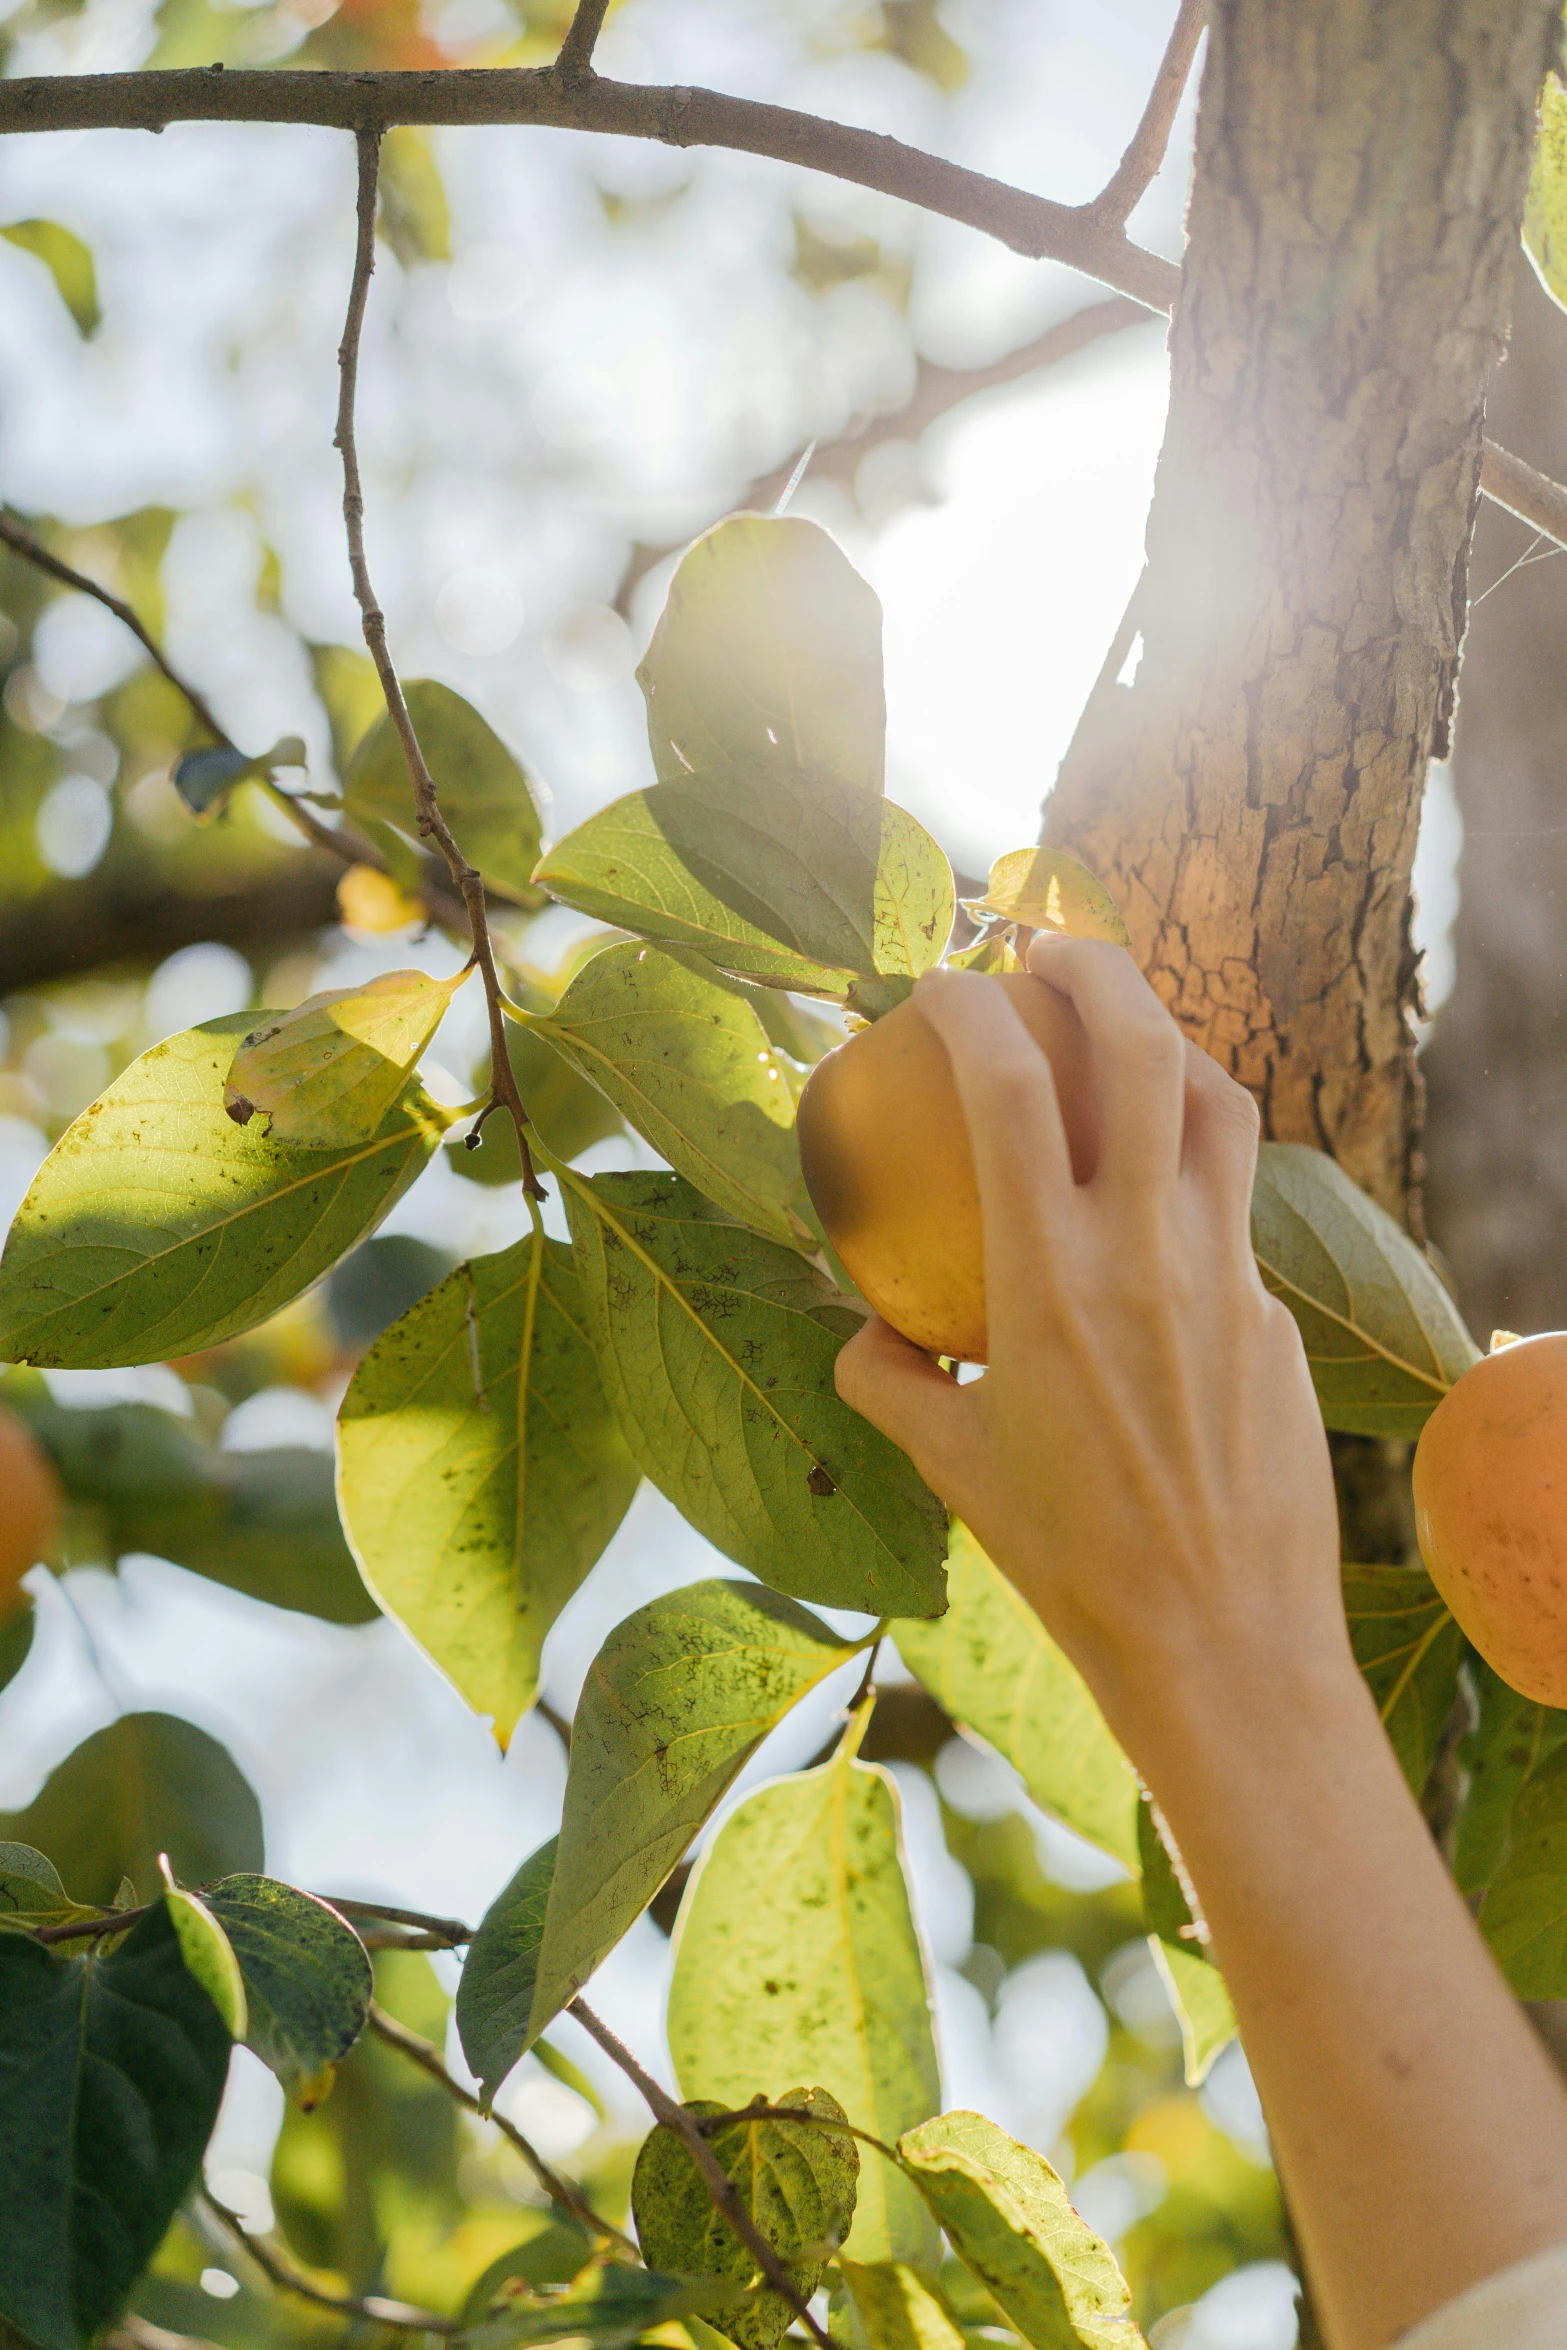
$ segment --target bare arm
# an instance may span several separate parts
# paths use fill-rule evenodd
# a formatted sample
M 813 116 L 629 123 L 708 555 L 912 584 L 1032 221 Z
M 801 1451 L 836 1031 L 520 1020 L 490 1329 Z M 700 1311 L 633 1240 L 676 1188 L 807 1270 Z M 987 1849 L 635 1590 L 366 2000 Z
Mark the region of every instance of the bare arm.
M 1178 1839 L 1232 1994 L 1333 2350 L 1375 2350 L 1476 2281 L 1567 2238 L 1567 2093 L 1490 1960 L 1411 1800 L 1351 1656 L 1339 1592 L 1337 1520 L 1327 1448 L 1295 1324 L 1260 1285 L 1248 1238 L 1258 1122 L 1250 1098 L 1180 1034 L 1121 949 L 1036 937 L 1030 966 L 1075 1002 L 1092 1044 L 1103 1137 L 1097 1174 L 1074 1185 L 1049 1068 L 998 987 L 973 974 L 940 974 L 921 983 L 916 1000 L 949 1049 L 973 1145 L 983 1213 L 992 1364 L 984 1378 L 962 1388 L 878 1321 L 840 1357 L 841 1392 L 900 1445 L 1015 1581 L 1083 1673 Z

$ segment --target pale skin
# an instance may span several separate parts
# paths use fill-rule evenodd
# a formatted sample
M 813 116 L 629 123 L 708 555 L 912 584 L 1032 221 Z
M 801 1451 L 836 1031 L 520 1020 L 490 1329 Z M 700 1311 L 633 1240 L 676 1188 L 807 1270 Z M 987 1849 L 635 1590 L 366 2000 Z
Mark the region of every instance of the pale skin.
M 1091 1041 L 1103 1139 L 1096 1175 L 1074 1184 L 1049 1065 L 996 985 L 973 973 L 931 974 L 914 999 L 948 1049 L 972 1142 L 982 1205 L 991 1365 L 964 1386 L 875 1318 L 839 1357 L 839 1391 L 901 1447 L 1029 1600 L 1085 1678 L 1175 1836 L 1232 1995 L 1331 2350 L 1378 2350 L 1468 2286 L 1567 2239 L 1567 2090 L 1500 1978 L 1408 1792 L 1351 1655 L 1339 1592 L 1337 1515 L 1326 1441 L 1294 1321 L 1263 1289 L 1250 1249 L 1248 1213 L 1259 1127 L 1251 1097 L 1183 1037 L 1121 948 L 1036 935 L 1029 968 L 1074 1001 Z

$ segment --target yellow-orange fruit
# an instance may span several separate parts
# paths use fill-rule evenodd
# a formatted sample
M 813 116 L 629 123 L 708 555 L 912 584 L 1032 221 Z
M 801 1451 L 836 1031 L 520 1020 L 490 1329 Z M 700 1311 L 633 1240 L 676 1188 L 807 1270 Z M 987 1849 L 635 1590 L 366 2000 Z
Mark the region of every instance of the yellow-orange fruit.
M 1472 1367 L 1445 1396 L 1422 1430 L 1414 1459 L 1413 1484 L 1419 1545 L 1433 1582 L 1468 1638 L 1505 1681 L 1524 1696 L 1554 1707 L 1567 1706 L 1567 1333 L 1551 1333 L 1509 1344 Z
M 27 1603 L 19 1588 L 23 1576 L 40 1560 L 50 1541 L 60 1512 L 60 1487 L 52 1462 L 24 1420 L 6 1406 L 0 1406 L 0 1621 Z
M 911 1000 L 906 1002 L 826 1055 L 813 1072 L 799 1102 L 798 1131 L 806 1185 L 823 1227 L 860 1291 L 882 1317 L 920 1347 L 961 1360 L 985 1362 L 988 1351 L 980 1205 L 969 1138 L 946 1048 Z M 1077 1180 L 1091 1175 L 1097 1155 L 1097 1121 L 1087 1038 L 1070 1000 L 1029 974 L 995 977 L 987 983 L 1004 988 L 1033 1038 L 1051 1063 Z

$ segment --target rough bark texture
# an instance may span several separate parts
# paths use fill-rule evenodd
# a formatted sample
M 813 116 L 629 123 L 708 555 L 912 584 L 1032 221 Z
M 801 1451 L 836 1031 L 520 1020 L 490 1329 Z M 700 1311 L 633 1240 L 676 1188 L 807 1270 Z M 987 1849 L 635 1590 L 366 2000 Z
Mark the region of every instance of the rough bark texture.
M 1505 331 L 1535 105 L 1556 8 L 1541 0 L 1214 0 L 1185 276 L 1172 335 L 1173 397 L 1135 619 L 1143 645 L 1134 683 L 1097 692 L 1046 812 L 1046 839 L 1081 854 L 1118 897 L 1144 967 L 1187 1029 L 1257 1093 L 1271 1135 L 1318 1144 L 1395 1212 L 1409 1212 L 1418 1102 L 1406 1017 L 1415 989 L 1407 926 L 1408 884 L 1427 760 L 1445 752 L 1461 635 L 1486 383 Z
M 1502 577 L 1533 542 L 1528 528 L 1487 509 L 1476 534 L 1475 574 L 1479 589 L 1500 582 L 1474 609 L 1465 655 L 1453 772 L 1465 824 L 1454 993 L 1442 1009 L 1423 1059 L 1428 1091 L 1428 1196 L 1431 1231 L 1453 1267 L 1465 1312 L 1482 1341 L 1496 1325 L 1522 1331 L 1567 1327 L 1567 554 Z M 1513 336 L 1490 399 L 1491 419 L 1527 458 L 1559 475 L 1567 469 L 1567 321 L 1524 264 L 1520 267 Z

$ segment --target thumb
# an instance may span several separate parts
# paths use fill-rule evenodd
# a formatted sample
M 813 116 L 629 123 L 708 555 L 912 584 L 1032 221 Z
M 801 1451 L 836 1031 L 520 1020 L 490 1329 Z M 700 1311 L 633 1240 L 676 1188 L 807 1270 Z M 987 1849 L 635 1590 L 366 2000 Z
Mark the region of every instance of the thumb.
M 873 1314 L 837 1356 L 835 1376 L 839 1397 L 909 1455 L 926 1480 L 951 1505 L 958 1464 L 972 1440 L 969 1397 L 930 1357 Z

